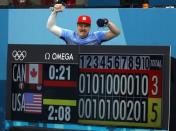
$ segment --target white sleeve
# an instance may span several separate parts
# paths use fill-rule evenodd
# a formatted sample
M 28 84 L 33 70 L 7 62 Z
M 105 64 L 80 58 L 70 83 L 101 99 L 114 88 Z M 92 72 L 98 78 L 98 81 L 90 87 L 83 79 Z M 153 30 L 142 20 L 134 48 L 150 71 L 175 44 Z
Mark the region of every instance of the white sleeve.
M 56 25 L 56 20 L 57 12 L 53 11 L 49 17 L 47 22 L 47 26 L 48 30 L 55 34 L 56 36 L 60 37 L 62 32 L 62 28 Z

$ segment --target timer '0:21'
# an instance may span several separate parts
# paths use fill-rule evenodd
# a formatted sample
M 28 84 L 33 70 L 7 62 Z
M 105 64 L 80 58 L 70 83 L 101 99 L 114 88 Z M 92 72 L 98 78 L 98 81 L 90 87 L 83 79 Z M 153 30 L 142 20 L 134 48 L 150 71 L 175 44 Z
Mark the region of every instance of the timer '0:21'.
M 49 68 L 49 79 L 52 80 L 70 80 L 70 68 L 71 68 L 69 64 L 68 66 L 60 65 L 59 67 L 53 66 L 55 65 L 50 65 Z

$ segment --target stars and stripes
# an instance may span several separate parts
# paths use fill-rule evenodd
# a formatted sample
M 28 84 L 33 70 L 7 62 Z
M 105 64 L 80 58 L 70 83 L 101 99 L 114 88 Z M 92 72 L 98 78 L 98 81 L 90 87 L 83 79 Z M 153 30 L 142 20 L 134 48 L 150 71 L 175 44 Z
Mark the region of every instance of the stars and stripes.
M 41 114 L 42 112 L 42 94 L 38 93 L 24 93 L 25 103 L 25 112 L 28 113 L 34 113 Z

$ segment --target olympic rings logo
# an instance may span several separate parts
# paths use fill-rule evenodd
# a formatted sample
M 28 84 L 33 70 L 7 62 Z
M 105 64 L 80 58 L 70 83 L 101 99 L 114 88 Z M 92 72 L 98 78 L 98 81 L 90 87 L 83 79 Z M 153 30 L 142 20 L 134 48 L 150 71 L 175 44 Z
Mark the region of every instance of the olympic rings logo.
M 12 52 L 13 59 L 14 58 L 16 60 L 21 60 L 19 61 L 25 60 L 23 59 L 27 56 L 27 52 L 25 50 L 23 51 L 17 50 L 19 51 L 15 50 Z

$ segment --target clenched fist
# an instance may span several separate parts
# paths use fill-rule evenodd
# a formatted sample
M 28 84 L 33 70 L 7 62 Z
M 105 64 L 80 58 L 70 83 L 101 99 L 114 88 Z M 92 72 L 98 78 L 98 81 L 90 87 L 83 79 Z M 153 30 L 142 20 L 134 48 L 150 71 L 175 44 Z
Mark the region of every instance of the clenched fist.
M 65 7 L 61 4 L 55 4 L 54 7 L 54 11 L 58 12 L 62 12 L 63 11 Z

